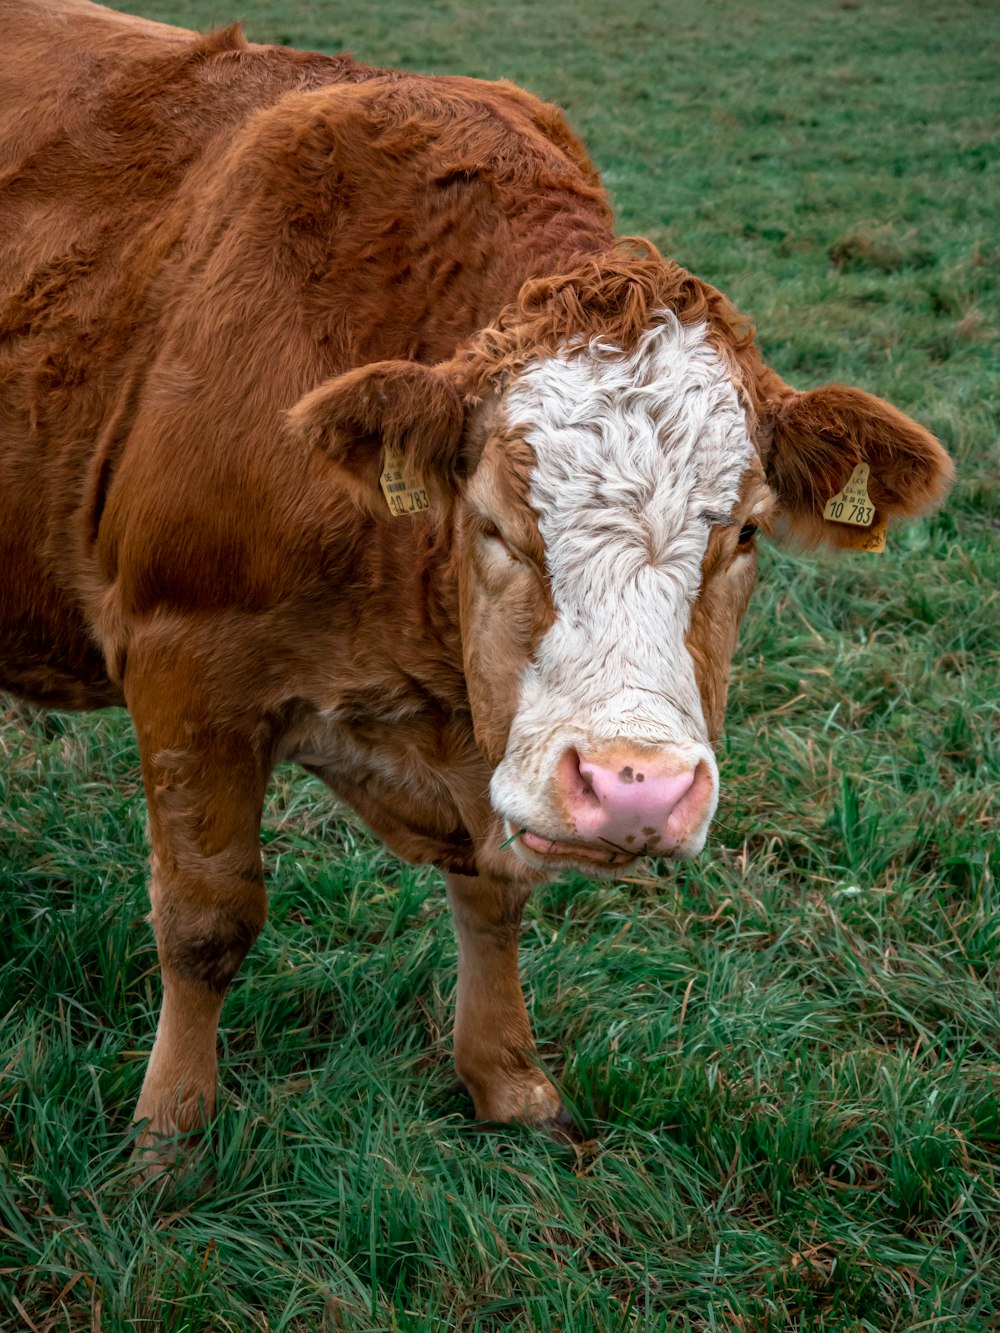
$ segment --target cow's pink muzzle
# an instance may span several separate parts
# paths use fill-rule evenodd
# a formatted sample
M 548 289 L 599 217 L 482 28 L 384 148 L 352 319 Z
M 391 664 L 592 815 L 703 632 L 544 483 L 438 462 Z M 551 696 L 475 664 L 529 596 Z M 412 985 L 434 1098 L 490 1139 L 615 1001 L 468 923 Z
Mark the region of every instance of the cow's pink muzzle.
M 705 823 L 714 799 L 714 782 L 709 766 L 702 760 L 689 769 L 663 758 L 649 758 L 623 753 L 602 757 L 603 763 L 591 762 L 574 749 L 568 749 L 557 765 L 556 782 L 559 801 L 566 811 L 575 838 L 584 844 L 596 845 L 637 856 L 674 851 Z

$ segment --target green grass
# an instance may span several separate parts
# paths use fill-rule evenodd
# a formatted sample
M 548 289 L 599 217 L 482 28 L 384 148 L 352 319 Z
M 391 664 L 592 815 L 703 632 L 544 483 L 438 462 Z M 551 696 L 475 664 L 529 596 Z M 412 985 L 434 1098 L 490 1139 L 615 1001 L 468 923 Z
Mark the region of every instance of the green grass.
M 623 231 L 642 231 L 756 315 L 765 352 L 793 384 L 850 381 L 889 397 L 937 431 L 959 461 L 959 482 L 944 512 L 892 537 L 885 556 L 806 557 L 770 550 L 739 647 L 722 761 L 724 796 L 712 844 L 699 863 L 606 886 L 574 878 L 535 894 L 525 925 L 522 968 L 543 1057 L 589 1137 L 578 1151 L 524 1131 L 476 1127 L 452 1081 L 448 1035 L 456 952 L 437 875 L 400 866 L 306 778 L 281 770 L 263 823 L 272 917 L 226 1002 L 221 1033 L 223 1103 L 207 1153 L 213 1189 L 131 1187 L 125 1140 L 157 1014 L 158 980 L 145 899 L 145 818 L 133 739 L 123 714 L 79 719 L 10 708 L 0 729 L 0 1318 L 2 1329 L 337 1330 L 891 1330 L 1000 1329 L 1000 896 L 996 887 L 998 601 L 997 300 L 996 7 L 970 0 L 608 3 L 580 0 L 352 4 L 260 1 L 244 8 L 251 35 L 419 69 L 509 77 L 563 103 L 608 178 Z M 144 0 L 145 13 L 191 25 L 230 20 L 228 5 Z

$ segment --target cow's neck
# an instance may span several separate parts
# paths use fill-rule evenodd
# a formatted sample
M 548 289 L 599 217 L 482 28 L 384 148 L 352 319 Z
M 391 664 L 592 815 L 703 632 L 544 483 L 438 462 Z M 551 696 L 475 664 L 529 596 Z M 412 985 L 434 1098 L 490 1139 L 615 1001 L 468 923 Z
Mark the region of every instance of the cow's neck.
M 363 657 L 367 671 L 377 659 L 384 673 L 406 682 L 428 707 L 450 712 L 468 712 L 468 699 L 464 673 L 453 531 L 450 523 L 408 517 L 379 519 L 366 531 L 359 575 L 365 593 L 364 608 L 355 625 L 353 637 L 355 661 Z

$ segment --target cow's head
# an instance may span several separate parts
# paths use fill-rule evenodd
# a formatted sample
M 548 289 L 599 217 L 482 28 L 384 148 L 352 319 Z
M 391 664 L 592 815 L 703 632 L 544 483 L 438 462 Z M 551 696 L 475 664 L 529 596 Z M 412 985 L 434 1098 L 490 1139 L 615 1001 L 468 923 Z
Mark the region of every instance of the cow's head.
M 941 499 L 951 478 L 951 462 L 932 435 L 891 406 L 859 390 L 835 386 L 797 394 L 761 363 L 749 331 L 716 292 L 684 274 L 686 300 L 641 305 L 622 319 L 622 332 L 554 336 L 522 332 L 491 332 L 468 357 L 435 369 L 402 362 L 363 368 L 321 387 L 294 410 L 293 422 L 318 432 L 366 493 L 377 494 L 381 439 L 402 444 L 413 475 L 455 504 L 465 665 L 477 741 L 494 770 L 489 793 L 521 857 L 536 867 L 572 865 L 614 871 L 646 852 L 687 858 L 701 851 L 718 798 L 718 771 L 712 747 L 722 726 L 731 656 L 755 579 L 757 531 L 810 543 L 847 544 L 851 530 L 823 519 L 824 507 L 861 462 L 868 462 L 875 523 L 919 515 Z M 586 317 L 564 299 L 560 308 L 586 330 Z M 546 284 L 548 301 L 576 279 Z

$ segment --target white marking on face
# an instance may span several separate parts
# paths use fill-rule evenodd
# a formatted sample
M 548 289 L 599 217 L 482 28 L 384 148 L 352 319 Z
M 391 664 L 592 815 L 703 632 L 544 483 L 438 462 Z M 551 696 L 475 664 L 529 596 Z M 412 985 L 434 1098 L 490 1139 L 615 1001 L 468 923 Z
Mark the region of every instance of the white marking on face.
M 633 744 L 666 752 L 683 764 L 705 762 L 718 782 L 691 658 L 685 641 L 712 522 L 732 513 L 753 448 L 729 368 L 707 339 L 705 325 L 686 325 L 664 311 L 660 323 L 646 333 L 632 355 L 596 342 L 531 364 L 508 392 L 504 406 L 508 423 L 521 430 L 537 456 L 530 495 L 543 541 L 556 618 L 523 673 L 519 700 L 505 755 L 490 784 L 494 806 L 513 824 L 557 837 L 562 823 L 549 795 L 556 762 L 569 746 L 587 756 L 602 745 Z M 699 851 L 715 804 L 714 796 L 700 835 L 686 851 Z

